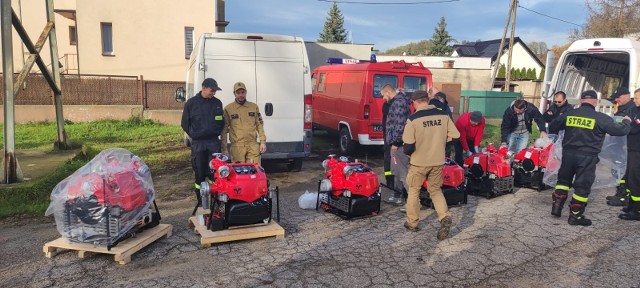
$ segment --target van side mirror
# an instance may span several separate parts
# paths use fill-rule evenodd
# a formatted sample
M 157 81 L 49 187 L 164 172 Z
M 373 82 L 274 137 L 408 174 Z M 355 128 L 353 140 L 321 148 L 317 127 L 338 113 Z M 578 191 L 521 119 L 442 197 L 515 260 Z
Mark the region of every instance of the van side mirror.
M 175 98 L 176 102 L 181 102 L 179 103 L 185 102 L 185 91 L 183 87 L 179 87 L 178 89 L 177 87 L 175 94 Z

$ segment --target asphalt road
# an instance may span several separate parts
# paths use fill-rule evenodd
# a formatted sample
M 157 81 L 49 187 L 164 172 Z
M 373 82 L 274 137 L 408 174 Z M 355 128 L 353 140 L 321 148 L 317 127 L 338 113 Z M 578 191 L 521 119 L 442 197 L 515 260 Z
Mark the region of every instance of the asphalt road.
M 187 188 L 192 183 L 191 173 L 188 167 L 166 175 L 154 175 L 154 184 L 160 195 L 159 203 L 164 223 L 174 224 L 173 235 L 167 239 L 161 239 L 133 255 L 131 264 L 118 265 L 110 255 L 90 254 L 82 260 L 73 252 L 63 252 L 50 259 L 43 256 L 42 244 L 60 237 L 51 219 L 13 218 L 0 221 L 0 287 L 351 287 L 640 287 L 640 275 L 636 270 L 640 265 L 640 222 L 625 222 L 617 218 L 619 208 L 606 206 L 604 197 L 614 192 L 612 188 L 593 191 L 586 215 L 595 221 L 592 227 L 569 226 L 565 217 L 559 219 L 550 216 L 551 190 L 539 192 L 523 188 L 514 194 L 491 199 L 469 196 L 469 204 L 451 209 L 455 225 L 449 238 L 443 241 L 436 240 L 437 219 L 434 211 L 429 209 L 421 212 L 420 232 L 414 233 L 404 230 L 405 215 L 397 207 L 383 204 L 381 214 L 375 217 L 347 221 L 322 211 L 299 209 L 297 199 L 305 190 L 314 191 L 323 171 L 321 165 L 325 153 L 307 160 L 302 172 L 287 173 L 278 165 L 266 166 L 272 185 L 278 185 L 281 191 L 281 225 L 287 230 L 285 239 L 267 238 L 227 243 L 201 249 L 198 236 L 186 224 L 195 200 Z M 378 174 L 382 176 L 381 153 L 367 149 L 368 155 L 360 154 L 358 158 L 369 163 Z

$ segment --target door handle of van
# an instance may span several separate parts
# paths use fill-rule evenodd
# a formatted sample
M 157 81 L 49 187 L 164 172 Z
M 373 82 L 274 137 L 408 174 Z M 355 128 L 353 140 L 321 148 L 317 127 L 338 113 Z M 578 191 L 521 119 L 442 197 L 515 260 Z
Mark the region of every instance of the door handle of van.
M 271 103 L 266 103 L 265 106 L 265 112 L 266 116 L 272 116 L 273 114 L 273 104 Z

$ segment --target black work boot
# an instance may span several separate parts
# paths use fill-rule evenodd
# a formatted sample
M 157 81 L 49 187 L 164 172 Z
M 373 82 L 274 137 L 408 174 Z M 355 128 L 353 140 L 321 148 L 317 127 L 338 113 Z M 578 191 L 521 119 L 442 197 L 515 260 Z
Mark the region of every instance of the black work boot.
M 582 203 L 574 200 L 573 199 L 569 205 L 570 209 L 570 215 L 568 219 L 568 224 L 573 225 L 586 226 L 590 226 L 593 222 L 589 219 L 585 218 L 584 213 L 586 207 L 586 203 Z
M 567 198 L 567 194 L 563 193 L 557 193 L 560 191 L 556 190 L 552 195 L 553 202 L 552 207 L 551 214 L 557 217 L 561 217 L 562 210 Z
M 631 220 L 640 221 L 640 202 L 634 201 L 630 201 L 629 205 L 623 209 L 623 214 L 618 215 L 619 218 L 625 220 Z
M 607 200 L 607 205 L 612 206 L 627 206 L 629 202 L 629 194 L 630 192 L 627 188 L 624 193 L 620 197 L 614 198 L 610 200 Z
M 625 184 L 622 183 L 617 186 L 616 187 L 616 193 L 613 195 L 607 196 L 606 199 L 607 201 L 615 199 L 619 199 L 623 197 L 626 193 L 626 184 Z
M 449 234 L 449 231 L 452 225 L 452 219 L 450 216 L 446 216 L 439 222 L 441 222 L 441 226 L 438 231 L 437 234 L 437 239 L 441 241 L 447 238 Z

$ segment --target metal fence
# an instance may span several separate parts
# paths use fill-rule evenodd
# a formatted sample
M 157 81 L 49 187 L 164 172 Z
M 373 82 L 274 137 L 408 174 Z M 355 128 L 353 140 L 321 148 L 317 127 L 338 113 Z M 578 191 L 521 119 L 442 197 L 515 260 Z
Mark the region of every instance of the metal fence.
M 175 92 L 177 87 L 184 87 L 185 82 L 173 81 L 144 81 L 144 108 L 150 110 L 182 110 L 184 105 L 175 101 Z
M 174 94 L 177 87 L 184 86 L 184 82 L 172 81 L 144 81 L 142 77 L 113 75 L 61 74 L 62 100 L 64 105 L 139 105 L 150 110 L 182 110 L 182 104 L 175 102 Z M 15 105 L 54 105 L 52 92 L 47 82 L 41 74 L 29 74 L 23 87 L 14 87 L 17 92 Z M 3 77 L 0 73 L 0 89 L 3 89 Z M 3 96 L 0 93 L 0 102 Z

